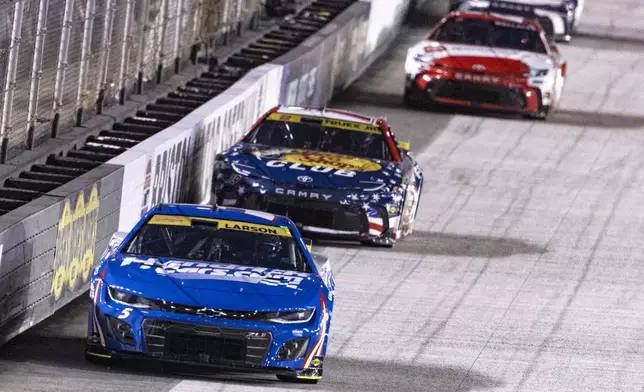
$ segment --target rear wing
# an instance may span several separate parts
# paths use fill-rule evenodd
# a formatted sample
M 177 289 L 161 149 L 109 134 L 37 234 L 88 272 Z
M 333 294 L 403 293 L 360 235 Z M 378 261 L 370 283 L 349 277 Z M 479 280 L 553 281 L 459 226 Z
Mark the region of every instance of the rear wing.
M 541 16 L 539 14 L 536 7 L 526 4 L 520 4 L 509 1 L 495 0 L 490 0 L 488 6 L 474 6 L 484 12 L 500 14 L 504 15 L 521 17 L 535 21 L 540 24 L 543 29 L 545 34 L 549 41 L 554 40 L 554 27 L 550 18 Z

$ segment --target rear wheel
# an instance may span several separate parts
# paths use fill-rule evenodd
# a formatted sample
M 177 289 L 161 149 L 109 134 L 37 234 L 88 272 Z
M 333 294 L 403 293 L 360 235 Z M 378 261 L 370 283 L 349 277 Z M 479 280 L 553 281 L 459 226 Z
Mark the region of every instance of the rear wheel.
M 291 376 L 287 375 L 277 374 L 276 376 L 279 381 L 286 382 L 304 384 L 316 384 L 318 383 L 320 379 L 318 378 L 308 378 L 304 379 L 298 378 L 295 376 Z

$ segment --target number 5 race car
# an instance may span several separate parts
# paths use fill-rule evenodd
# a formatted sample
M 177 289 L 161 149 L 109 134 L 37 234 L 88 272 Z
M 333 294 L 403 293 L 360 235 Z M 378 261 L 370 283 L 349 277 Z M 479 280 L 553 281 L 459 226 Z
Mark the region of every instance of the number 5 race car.
M 530 118 L 545 119 L 559 104 L 563 91 L 566 73 L 566 62 L 562 59 L 556 44 L 548 40 L 541 25 L 535 19 L 513 16 L 492 14 L 485 12 L 452 12 L 436 25 L 423 40 L 408 50 L 405 66 L 406 80 L 404 96 L 405 103 L 410 106 L 429 105 L 436 103 L 514 112 Z
M 303 232 L 385 246 L 393 246 L 396 240 L 412 233 L 423 181 L 422 171 L 407 150 L 409 144 L 398 143 L 384 119 L 367 117 L 348 112 L 330 109 L 316 109 L 289 107 L 278 107 L 265 114 L 240 142 L 218 156 L 213 179 L 213 196 L 217 204 L 259 210 L 287 216 L 295 222 Z
M 115 359 L 150 359 L 238 370 L 245 370 L 275 373 L 279 379 L 314 383 L 321 378 L 333 307 L 335 282 L 326 257 L 308 252 L 310 243 L 303 239 L 291 220 L 262 212 L 227 208 L 176 204 L 158 206 L 150 210 L 129 234 L 118 233 L 113 236 L 100 264 L 92 274 L 86 359 L 97 362 L 110 362 Z

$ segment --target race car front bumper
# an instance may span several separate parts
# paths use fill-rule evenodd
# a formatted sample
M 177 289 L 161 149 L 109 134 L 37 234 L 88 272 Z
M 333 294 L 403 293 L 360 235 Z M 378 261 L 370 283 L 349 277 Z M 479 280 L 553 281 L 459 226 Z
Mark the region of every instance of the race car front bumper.
M 99 278 L 92 283 L 92 302 L 89 306 L 88 331 L 86 347 L 86 357 L 101 361 L 124 360 L 144 360 L 237 371 L 272 373 L 302 379 L 321 379 L 323 372 L 323 364 L 326 347 L 329 317 L 325 305 L 309 322 L 301 324 L 281 324 L 273 325 L 265 323 L 223 319 L 185 314 L 177 310 L 173 312 L 133 308 L 112 300 Z
M 415 76 L 407 75 L 405 90 L 407 95 L 411 95 L 416 99 L 430 103 L 434 102 L 443 104 L 520 113 L 533 113 L 543 109 L 553 98 L 550 92 L 543 93 L 540 88 L 531 86 L 524 82 L 499 83 L 492 83 L 493 78 L 485 75 L 468 75 L 457 77 L 460 73 L 442 74 L 436 77 L 430 73 L 422 73 Z

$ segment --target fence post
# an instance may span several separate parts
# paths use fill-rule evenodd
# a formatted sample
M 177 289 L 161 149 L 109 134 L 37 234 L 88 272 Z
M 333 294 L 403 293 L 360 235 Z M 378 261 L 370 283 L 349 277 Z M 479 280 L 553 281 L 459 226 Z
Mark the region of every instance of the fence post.
M 76 126 L 80 126 L 82 122 L 82 117 L 84 109 L 84 103 L 87 72 L 91 56 L 91 46 L 93 30 L 93 24 L 95 16 L 95 0 L 87 0 L 86 5 L 83 35 L 79 73 L 79 77 L 76 104 L 77 113 L 76 114 Z
M 20 0 L 15 3 L 14 10 L 14 18 L 9 55 L 4 97 L 2 122 L 0 125 L 0 136 L 2 136 L 2 142 L 0 154 L 0 163 L 6 164 L 9 139 L 9 134 L 12 127 L 12 117 L 13 99 L 16 83 L 16 73 L 21 35 L 23 16 L 24 4 L 24 0 Z
M 196 0 L 196 8 L 193 17 L 193 32 L 192 36 L 193 38 L 193 42 L 191 48 L 191 59 L 190 59 L 193 64 L 196 64 L 198 60 L 198 53 L 200 49 L 201 45 L 201 32 L 200 27 L 202 23 L 203 7 L 203 0 Z
M 115 4 L 113 0 L 109 0 L 105 2 L 105 10 L 103 34 L 101 42 L 101 52 L 99 64 L 100 68 L 98 82 L 98 89 L 99 93 L 97 99 L 97 114 L 102 114 L 106 88 L 107 77 L 107 73 L 109 66 L 109 61 L 111 45 L 111 40 L 113 29 L 113 23 L 115 8 Z
M 156 83 L 159 84 L 162 82 L 163 62 L 166 54 L 164 48 L 167 23 L 167 18 L 169 3 L 170 0 L 161 0 L 160 14 L 158 18 L 161 22 L 158 43 L 158 48 L 157 59 L 158 63 Z
M 33 149 L 34 145 L 34 135 L 39 97 L 40 83 L 42 76 L 42 58 L 46 33 L 46 24 L 49 4 L 49 0 L 40 0 L 37 23 L 37 32 L 35 44 L 34 57 L 32 67 L 28 114 L 27 141 L 27 149 Z
M 174 52 L 175 56 L 175 67 L 174 71 L 176 75 L 180 72 L 181 56 L 181 41 L 182 33 L 183 17 L 184 9 L 183 11 L 184 0 L 177 0 L 177 12 L 178 14 L 176 19 L 175 36 Z
M 54 94 L 54 101 L 53 105 L 54 115 L 52 123 L 51 136 L 52 138 L 56 138 L 58 134 L 58 128 L 60 117 L 60 112 L 59 112 L 63 105 L 64 83 L 67 66 L 68 55 L 72 24 L 74 0 L 66 0 L 62 28 L 58 63 L 55 81 Z
M 126 12 L 125 17 L 126 19 L 124 27 L 124 38 L 121 50 L 122 53 L 119 74 L 119 104 L 124 106 L 126 94 L 127 69 L 130 50 L 130 25 L 132 22 L 132 13 L 134 5 L 134 0 L 126 0 Z
M 142 7 L 140 16 L 138 24 L 143 30 L 139 32 L 139 51 L 138 55 L 139 65 L 139 70 L 138 74 L 137 83 L 136 94 L 143 94 L 143 82 L 145 66 L 145 51 L 146 39 L 147 33 L 150 27 L 148 18 L 149 14 L 149 0 L 142 0 Z

